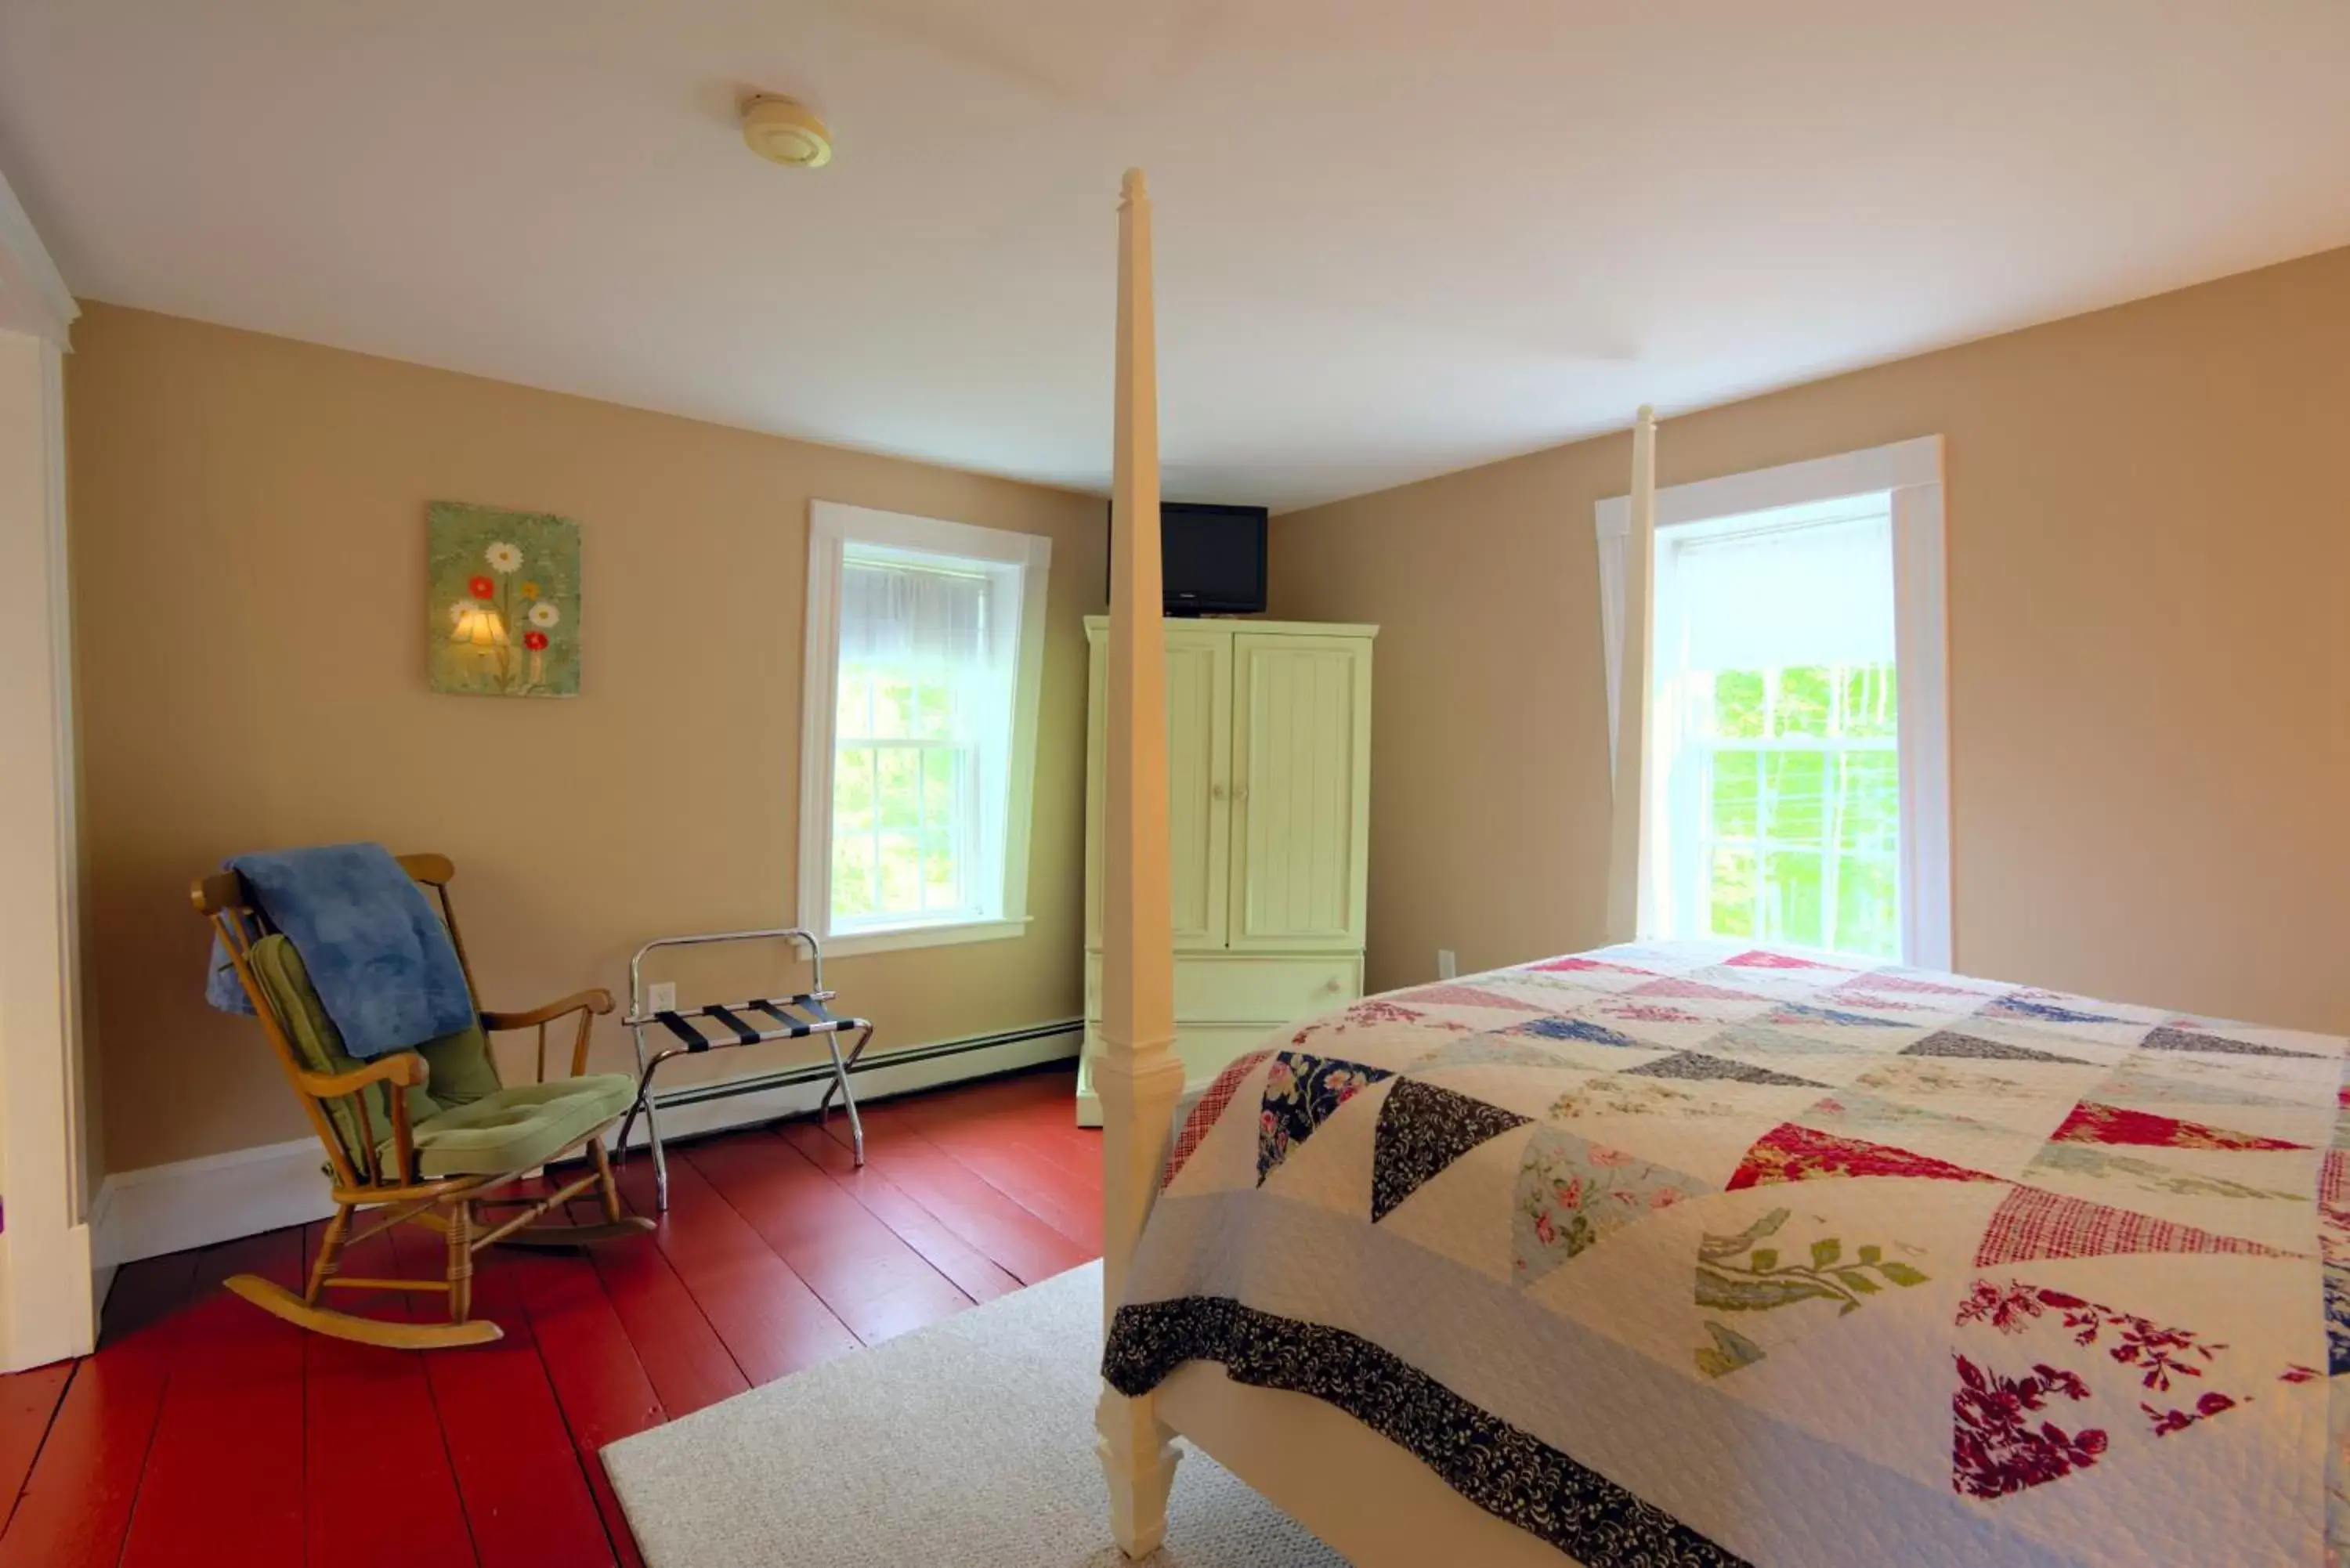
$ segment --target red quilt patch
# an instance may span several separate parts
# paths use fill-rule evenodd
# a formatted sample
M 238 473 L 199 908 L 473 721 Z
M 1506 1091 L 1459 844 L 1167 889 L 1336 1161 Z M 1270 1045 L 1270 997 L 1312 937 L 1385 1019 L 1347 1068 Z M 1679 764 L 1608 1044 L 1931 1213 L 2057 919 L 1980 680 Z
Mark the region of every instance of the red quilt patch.
M 1814 969 L 1842 972 L 1855 972 L 1845 967 L 1798 957 L 1789 953 L 1755 950 L 1722 961 L 1729 966 L 1777 969 Z
M 2321 1205 L 2337 1209 L 2350 1208 L 2350 1151 L 2335 1149 L 2326 1152 L 2322 1162 L 2319 1198 Z
M 1533 971 L 1567 972 L 1596 971 L 1629 974 L 1651 974 L 1655 971 L 1620 964 L 1575 956 L 1568 956 L 1523 966 Z
M 1162 1189 L 1172 1183 L 1238 1091 L 1242 1079 L 1274 1054 L 1269 1050 L 1257 1050 L 1235 1059 L 1212 1081 L 1186 1119 L 1175 1141 L 1162 1177 Z
M 1726 1188 L 1734 1190 L 1774 1183 L 1829 1178 L 1895 1177 L 1967 1181 L 1998 1181 L 1998 1177 L 1887 1145 L 1821 1133 L 1785 1122 L 1755 1142 L 1748 1150 Z
M 2234 1132 L 2150 1113 L 2085 1101 L 2077 1104 L 2063 1124 L 2052 1134 L 2049 1141 L 2230 1150 L 2289 1150 L 2308 1147 L 2284 1140 Z
M 1415 1004 L 1471 1006 L 1534 1012 L 1544 1011 L 1537 1004 L 1463 984 L 1439 983 L 1395 993 Z
M 1875 991 L 1888 991 L 1936 995 L 1968 997 L 1981 995 L 1986 993 L 1910 976 L 1881 971 L 1871 971 L 1860 980 L 1846 983 L 1853 985 L 1864 985 Z
M 1650 997 L 1763 1002 L 1769 1000 L 1755 994 L 1711 985 L 1703 982 L 1680 978 L 1661 978 L 1633 988 L 1627 994 Z
M 2016 1281 L 1977 1280 L 1957 1311 L 1955 1322 L 1962 1344 L 1976 1351 L 1953 1350 L 1959 1385 L 1953 1396 L 1953 1490 L 1984 1501 L 2006 1496 L 2094 1466 L 2122 1438 L 2160 1440 L 2250 1402 L 2251 1396 L 2225 1394 L 2210 1384 L 2228 1346 L 2193 1330 L 2167 1325 L 2072 1294 Z M 2040 1355 L 2024 1375 L 2004 1376 L 1988 1364 L 1983 1353 L 1997 1349 L 2004 1359 Z M 2054 1364 L 2079 1358 L 2083 1371 Z
M 2228 1253 L 2271 1256 L 2294 1255 L 2253 1241 L 2215 1234 L 2199 1228 L 2029 1187 L 2018 1187 L 2006 1197 L 1991 1219 L 1974 1260 L 1978 1267 L 2043 1259 L 2074 1259 L 2143 1253 Z

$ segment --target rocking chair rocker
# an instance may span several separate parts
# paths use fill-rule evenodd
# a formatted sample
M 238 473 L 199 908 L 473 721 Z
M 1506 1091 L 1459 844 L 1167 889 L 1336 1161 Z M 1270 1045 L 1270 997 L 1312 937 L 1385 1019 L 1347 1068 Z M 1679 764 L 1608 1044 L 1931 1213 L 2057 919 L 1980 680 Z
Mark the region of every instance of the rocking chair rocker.
M 473 1254 L 489 1244 L 569 1248 L 650 1231 L 653 1221 L 624 1213 L 601 1136 L 629 1108 L 637 1087 L 630 1077 L 584 1073 L 592 1018 L 614 1010 L 610 993 L 595 988 L 524 1012 L 480 1012 L 476 1025 L 366 1063 L 350 1058 L 289 940 L 274 930 L 234 871 L 199 878 L 192 899 L 218 932 L 246 997 L 325 1148 L 334 1209 L 301 1294 L 249 1273 L 228 1278 L 226 1288 L 282 1319 L 316 1333 L 389 1348 L 428 1349 L 482 1344 L 501 1338 L 499 1324 L 470 1314 Z M 346 1248 L 404 1223 L 425 1227 L 446 1238 L 444 1280 L 343 1277 L 337 1271 Z M 327 1289 L 445 1292 L 447 1323 L 390 1321 L 347 1314 L 320 1304 Z M 411 877 L 436 896 L 470 991 L 473 982 L 446 889 L 454 869 L 447 857 L 425 854 L 397 857 Z M 525 1030 L 536 1031 L 536 1084 L 503 1085 L 486 1034 Z M 534 1170 L 585 1147 L 590 1171 L 543 1196 L 490 1196 Z M 568 1078 L 546 1080 L 548 1024 L 577 1015 Z M 602 1202 L 601 1223 L 537 1222 L 593 1188 Z M 353 1236 L 353 1216 L 364 1210 L 389 1210 L 380 1221 Z M 522 1210 L 493 1225 L 480 1211 L 493 1208 Z

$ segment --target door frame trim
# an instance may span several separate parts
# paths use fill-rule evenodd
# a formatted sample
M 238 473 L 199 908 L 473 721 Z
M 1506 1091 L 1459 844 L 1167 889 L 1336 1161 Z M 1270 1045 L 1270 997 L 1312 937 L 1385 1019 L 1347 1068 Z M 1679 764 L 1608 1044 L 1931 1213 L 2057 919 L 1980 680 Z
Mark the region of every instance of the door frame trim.
M 0 174 L 0 659 L 16 678 L 0 688 L 0 1191 L 6 1199 L 5 1231 L 0 1231 L 0 1370 L 13 1371 L 88 1352 L 94 1346 L 99 1284 L 91 1264 L 78 955 L 78 902 L 62 358 L 78 308 L 14 192 Z

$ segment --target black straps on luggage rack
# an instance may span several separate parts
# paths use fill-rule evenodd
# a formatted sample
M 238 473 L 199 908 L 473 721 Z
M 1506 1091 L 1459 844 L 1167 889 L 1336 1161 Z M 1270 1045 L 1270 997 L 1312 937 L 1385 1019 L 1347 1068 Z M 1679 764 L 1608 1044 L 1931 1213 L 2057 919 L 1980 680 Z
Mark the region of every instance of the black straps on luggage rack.
M 704 1010 L 705 1015 L 735 1033 L 737 1044 L 747 1045 L 758 1044 L 766 1036 L 758 1029 L 747 1023 L 726 1007 L 719 1004 L 709 1004 Z
M 673 1011 L 665 1011 L 653 1014 L 654 1019 L 683 1041 L 688 1051 L 697 1053 L 708 1050 L 712 1044 L 705 1033 L 688 1023 L 683 1014 Z
M 787 999 L 788 1002 L 800 1004 L 806 1012 L 814 1014 L 816 1021 L 813 1024 L 794 1017 L 775 1002 L 762 1001 L 744 1004 L 775 1017 L 784 1027 L 784 1033 L 769 1034 L 768 1038 L 802 1038 L 825 1029 L 847 1026 L 844 1021 L 837 1019 L 823 1007 L 822 1001 L 834 993 L 827 992 L 817 996 Z
M 806 1038 L 816 1033 L 861 1026 L 860 1021 L 837 1019 L 821 1004 L 835 992 L 821 992 L 656 1012 L 648 1018 L 630 1017 L 623 1023 L 631 1027 L 656 1022 L 682 1042 L 688 1053 L 701 1053 L 715 1046 L 749 1045 L 782 1040 Z M 691 1021 L 708 1018 L 733 1034 L 732 1040 L 713 1038 Z M 779 1027 L 763 1028 L 747 1022 L 740 1012 L 755 1011 L 774 1019 Z M 786 1009 L 796 1006 L 813 1018 L 796 1016 Z

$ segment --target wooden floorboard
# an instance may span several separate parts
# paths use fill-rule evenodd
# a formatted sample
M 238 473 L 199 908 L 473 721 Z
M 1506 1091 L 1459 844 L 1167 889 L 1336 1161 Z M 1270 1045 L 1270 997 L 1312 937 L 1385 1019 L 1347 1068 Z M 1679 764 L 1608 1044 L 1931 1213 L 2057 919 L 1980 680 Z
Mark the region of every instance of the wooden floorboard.
M 167 1325 L 188 1299 L 197 1255 L 192 1252 L 136 1262 L 120 1269 L 109 1299 L 99 1351 L 78 1364 L 0 1542 L 0 1564 L 9 1568 L 70 1568 L 119 1563 L 169 1378 L 173 1351 Z
M 667 1415 L 673 1419 L 746 1390 L 751 1384 L 652 1236 L 595 1248 L 590 1255 L 593 1264 Z
M 873 1166 L 856 1167 L 850 1149 L 807 1121 L 779 1128 L 777 1133 L 975 1302 L 984 1302 L 1020 1288 L 1020 1282 L 993 1262 Z
M 868 1162 L 1006 1272 L 1031 1285 L 1099 1255 L 1035 1215 L 907 1123 L 878 1116 L 867 1125 Z M 836 1123 L 835 1137 L 846 1137 Z
M 859 1340 L 869 1345 L 972 1305 L 972 1298 L 787 1143 L 769 1138 L 714 1140 L 687 1152 L 693 1166 Z
M 617 1561 L 525 1314 L 494 1268 L 476 1273 L 475 1312 L 502 1324 L 505 1337 L 488 1345 L 425 1354 L 424 1361 L 478 1560 L 484 1568 L 558 1568 L 609 1564 Z M 403 1274 L 427 1278 L 438 1271 L 439 1239 L 411 1228 L 393 1232 Z
M 0 1380 L 0 1522 L 14 1510 L 76 1370 L 76 1365 L 68 1360 Z
M 313 1568 L 462 1568 L 477 1562 L 455 1471 L 422 1353 L 390 1351 L 318 1334 L 305 1334 L 306 1457 L 306 1562 Z M 437 1294 L 331 1292 L 337 1308 L 397 1320 L 441 1316 Z M 345 1250 L 341 1272 L 359 1277 L 396 1277 L 402 1262 L 389 1236 L 379 1236 Z M 384 1498 L 397 1499 L 397 1532 L 366 1516 Z M 317 1226 L 306 1232 L 306 1262 L 316 1256 Z
M 745 1129 L 672 1147 L 672 1208 L 652 1232 L 583 1254 L 487 1253 L 477 1274 L 476 1312 L 504 1327 L 495 1345 L 437 1353 L 393 1352 L 300 1333 L 219 1288 L 227 1272 L 254 1272 L 296 1287 L 318 1241 L 317 1225 L 126 1265 L 116 1277 L 96 1355 L 0 1379 L 0 1495 L 15 1499 L 0 1533 L 0 1568 L 114 1568 L 122 1564 L 306 1564 L 312 1568 L 556 1568 L 639 1561 L 598 1455 L 604 1444 L 1086 1262 L 1098 1251 L 1098 1137 L 1067 1124 L 1072 1075 L 1063 1068 L 877 1105 L 868 1167 L 850 1159 L 845 1118 Z M 350 1251 L 347 1273 L 439 1278 L 443 1244 L 408 1227 Z M 369 1315 L 439 1319 L 441 1296 L 340 1292 L 333 1304 Z M 622 1190 L 634 1211 L 654 1215 L 650 1165 L 639 1156 L 623 1167 Z
M 302 1234 L 291 1229 L 224 1244 L 201 1254 L 195 1270 L 195 1297 L 161 1327 L 174 1340 L 171 1373 L 120 1559 L 123 1568 L 180 1568 L 197 1563 L 249 1564 L 256 1568 L 301 1568 L 304 1556 L 304 1333 L 216 1287 L 232 1273 L 251 1273 L 291 1288 L 300 1281 Z
M 523 1305 L 606 1532 L 620 1562 L 633 1568 L 639 1561 L 623 1515 L 596 1452 L 604 1445 L 665 1422 L 669 1417 L 591 1261 L 577 1254 L 514 1252 L 495 1264 Z
M 811 1289 L 703 1178 L 690 1158 L 674 1150 L 669 1164 L 671 1209 L 658 1219 L 657 1242 L 740 1368 L 753 1384 L 760 1384 L 857 1349 L 859 1342 Z M 650 1162 L 632 1161 L 620 1179 L 637 1212 L 655 1213 Z
M 1010 1119 L 964 1125 L 910 1117 L 907 1122 L 926 1139 L 1091 1255 L 1100 1252 L 1102 1219 L 1098 1187 L 1087 1193 L 1064 1164 L 1060 1152 L 1028 1139 L 1025 1128 Z
M 1093 1254 L 1102 1251 L 1102 1157 L 1099 1136 L 1075 1125 L 1072 1096 L 1054 1092 L 1061 1082 L 1038 1076 L 1017 1076 L 984 1085 L 967 1107 L 948 1107 L 927 1099 L 873 1107 L 880 1126 L 910 1126 L 1000 1192 Z

